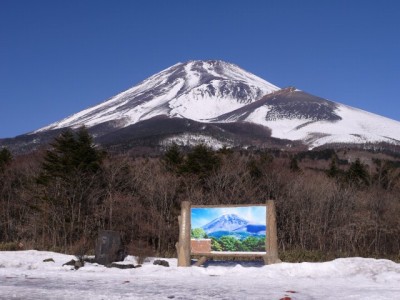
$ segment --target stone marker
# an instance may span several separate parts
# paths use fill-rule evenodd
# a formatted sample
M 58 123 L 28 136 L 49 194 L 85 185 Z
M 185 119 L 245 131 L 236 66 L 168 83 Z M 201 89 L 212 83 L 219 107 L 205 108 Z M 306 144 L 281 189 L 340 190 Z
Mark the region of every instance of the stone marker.
M 95 254 L 95 261 L 99 264 L 106 265 L 110 265 L 112 262 L 121 261 L 125 258 L 125 254 L 122 248 L 121 244 L 121 240 L 119 232 L 108 230 L 103 230 L 105 231 L 100 231 L 98 237 L 96 245 Z

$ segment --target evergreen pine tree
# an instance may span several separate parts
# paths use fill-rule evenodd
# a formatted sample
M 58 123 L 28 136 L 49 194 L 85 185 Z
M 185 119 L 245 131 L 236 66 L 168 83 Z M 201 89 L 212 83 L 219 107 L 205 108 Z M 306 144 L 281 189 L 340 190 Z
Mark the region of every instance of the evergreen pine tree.
M 356 186 L 361 186 L 365 185 L 368 186 L 370 182 L 370 178 L 367 170 L 365 165 L 361 163 L 360 159 L 357 158 L 355 162 L 351 163 L 346 175 L 348 183 L 358 185 Z
M 2 148 L 0 152 L 0 171 L 3 171 L 6 165 L 7 165 L 11 162 L 13 158 L 11 152 L 6 148 Z
M 258 162 L 254 159 L 251 159 L 247 165 L 249 172 L 250 176 L 254 179 L 260 179 L 263 175 L 263 173 L 260 167 Z
M 220 160 L 219 158 L 212 149 L 202 144 L 201 144 L 194 147 L 192 151 L 187 155 L 187 159 L 182 167 L 183 172 L 191 173 L 197 175 L 201 178 L 207 177 L 213 170 L 217 169 L 220 165 Z
M 53 225 L 58 226 L 62 236 L 63 247 L 69 247 L 80 239 L 82 234 L 90 230 L 93 232 L 95 224 L 91 224 L 91 230 L 88 224 L 88 217 L 99 199 L 96 195 L 96 191 L 100 177 L 100 171 L 104 153 L 95 147 L 90 136 L 85 128 L 81 128 L 75 133 L 70 130 L 63 131 L 51 144 L 51 148 L 46 153 L 41 167 L 41 171 L 37 179 L 38 187 L 38 196 L 44 203 L 43 207 L 52 209 L 48 211 L 45 210 L 41 211 L 44 217 L 50 218 Z
M 300 171 L 300 167 L 298 166 L 298 162 L 296 157 L 294 156 L 291 158 L 290 165 L 289 167 L 292 172 L 298 172 Z
M 339 169 L 337 165 L 337 159 L 335 155 L 333 156 L 332 156 L 329 168 L 327 172 L 327 174 L 328 176 L 333 178 L 338 176 L 339 172 Z
M 172 143 L 168 148 L 164 155 L 163 160 L 167 169 L 170 171 L 179 171 L 180 168 L 183 162 L 183 156 L 180 152 L 179 147 L 176 143 Z
M 93 138 L 88 132 L 85 127 L 81 127 L 77 132 L 76 143 L 76 149 L 74 152 L 74 163 L 76 164 L 76 168 L 82 171 L 91 173 L 95 173 L 100 169 L 101 163 L 104 157 L 105 153 L 97 149 L 96 148 L 93 142 Z
M 78 173 L 94 173 L 99 170 L 104 154 L 102 151 L 96 149 L 94 145 L 91 137 L 85 128 L 83 127 L 78 130 L 76 135 L 69 129 L 64 131 L 50 144 L 51 149 L 47 150 L 42 167 L 42 171 L 39 177 L 39 183 L 45 184 L 52 178 L 60 178 L 67 181 L 72 178 Z

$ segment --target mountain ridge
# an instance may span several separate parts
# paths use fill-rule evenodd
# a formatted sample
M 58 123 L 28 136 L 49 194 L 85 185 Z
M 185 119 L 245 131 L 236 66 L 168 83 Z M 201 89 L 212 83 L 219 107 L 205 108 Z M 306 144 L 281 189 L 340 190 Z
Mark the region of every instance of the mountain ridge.
M 220 231 L 234 231 L 237 229 L 250 224 L 250 222 L 240 217 L 235 214 L 225 214 L 211 221 L 203 226 L 202 227 L 207 234 L 209 234 Z
M 281 149 L 297 147 L 304 147 L 310 149 L 332 145 L 350 145 L 379 144 L 400 145 L 400 122 L 310 94 L 294 87 L 280 88 L 265 80 L 233 64 L 218 60 L 194 61 L 178 63 L 155 74 L 126 90 L 109 99 L 49 125 L 24 135 L 9 139 L 0 139 L 0 146 L 29 151 L 49 142 L 61 130 L 86 126 L 98 143 L 125 148 L 131 146 L 147 144 L 152 147 L 164 147 L 169 143 L 176 142 L 182 145 L 191 145 L 195 143 L 204 143 L 215 148 L 224 146 L 233 147 L 277 147 Z
M 99 104 L 72 115 L 64 119 L 34 131 L 36 133 L 47 130 L 68 127 L 76 128 L 82 125 L 90 127 L 111 120 L 119 120 L 124 123 L 123 128 L 160 114 L 167 115 L 171 117 L 181 117 L 199 121 L 212 118 L 215 114 L 219 114 L 237 108 L 254 101 L 271 92 L 278 90 L 278 87 L 248 72 L 241 69 L 236 65 L 220 61 L 190 61 L 185 63 L 178 63 L 146 79 L 140 83 L 119 94 Z
M 266 226 L 259 224 L 253 224 L 249 221 L 235 214 L 225 214 L 213 220 L 206 224 L 201 227 L 209 237 L 217 238 L 221 238 L 223 236 L 232 236 L 240 240 L 242 240 L 250 236 L 258 237 L 266 235 Z

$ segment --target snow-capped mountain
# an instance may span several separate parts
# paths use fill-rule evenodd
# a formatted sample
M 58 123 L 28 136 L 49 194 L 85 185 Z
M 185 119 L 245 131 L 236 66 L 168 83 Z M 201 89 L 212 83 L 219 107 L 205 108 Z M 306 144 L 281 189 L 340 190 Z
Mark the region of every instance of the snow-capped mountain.
M 0 145 L 22 152 L 28 152 L 52 140 L 62 129 L 86 126 L 95 137 L 97 143 L 116 149 L 139 146 L 165 146 L 172 142 L 184 145 L 203 143 L 215 148 L 224 146 L 289 147 L 312 148 L 324 146 L 374 143 L 400 145 L 400 122 L 315 96 L 294 88 L 280 88 L 244 70 L 233 64 L 221 61 L 192 61 L 176 64 L 150 77 L 142 82 L 104 102 L 30 133 L 11 139 L 0 140 Z
M 240 217 L 235 214 L 225 214 L 213 220 L 202 227 L 207 234 L 220 231 L 234 231 L 239 228 L 242 228 L 248 225 L 250 222 Z
M 213 121 L 220 122 L 246 122 L 259 124 L 271 129 L 271 136 L 275 138 L 302 142 L 311 148 L 329 144 L 356 144 L 385 142 L 395 144 L 400 144 L 400 122 L 342 104 L 324 99 L 293 88 L 285 88 L 265 96 L 256 102 L 226 114 L 220 116 Z
M 112 121 L 118 127 L 125 127 L 153 117 L 162 115 L 170 117 L 183 118 L 199 121 L 206 121 L 244 106 L 257 100 L 269 93 L 279 90 L 276 86 L 232 64 L 221 61 L 191 61 L 184 63 L 179 63 L 156 74 L 124 92 L 119 94 L 100 104 L 82 111 L 58 122 L 49 125 L 36 131 L 38 132 L 67 127 L 75 128 L 83 125 L 90 127 L 103 123 Z
M 266 225 L 252 224 L 246 219 L 242 218 L 235 214 L 225 214 L 213 220 L 202 227 L 209 237 L 220 238 L 223 236 L 232 236 L 240 240 L 242 240 L 250 236 L 261 237 L 266 235 Z

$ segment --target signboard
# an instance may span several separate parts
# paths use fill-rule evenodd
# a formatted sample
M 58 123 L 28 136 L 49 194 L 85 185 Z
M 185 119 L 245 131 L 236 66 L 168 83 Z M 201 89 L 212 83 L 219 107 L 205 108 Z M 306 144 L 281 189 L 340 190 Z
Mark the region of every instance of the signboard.
M 233 206 L 209 207 L 205 206 L 201 207 L 191 207 L 190 211 L 191 213 L 191 253 L 218 253 L 227 252 L 231 253 L 238 252 L 256 252 L 258 253 L 266 251 L 266 222 L 267 209 L 266 205 L 259 205 L 255 206 Z

